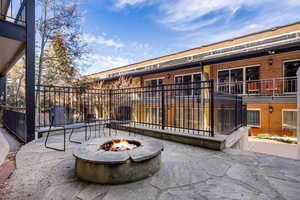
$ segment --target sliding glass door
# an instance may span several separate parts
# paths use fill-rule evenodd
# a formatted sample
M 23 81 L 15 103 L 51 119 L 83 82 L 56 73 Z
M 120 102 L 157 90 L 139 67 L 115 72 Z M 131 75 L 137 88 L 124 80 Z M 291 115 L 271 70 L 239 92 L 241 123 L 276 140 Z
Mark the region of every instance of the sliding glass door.
M 298 61 L 289 61 L 284 63 L 284 92 L 287 93 L 292 92 L 296 92 L 297 90 L 297 71 L 300 65 L 300 60 L 296 60 Z
M 228 92 L 234 94 L 242 94 L 250 92 L 259 92 L 259 84 L 258 80 L 260 79 L 260 70 L 259 66 L 252 66 L 250 67 L 244 67 L 231 69 L 223 70 L 218 71 L 218 90 L 224 92 Z

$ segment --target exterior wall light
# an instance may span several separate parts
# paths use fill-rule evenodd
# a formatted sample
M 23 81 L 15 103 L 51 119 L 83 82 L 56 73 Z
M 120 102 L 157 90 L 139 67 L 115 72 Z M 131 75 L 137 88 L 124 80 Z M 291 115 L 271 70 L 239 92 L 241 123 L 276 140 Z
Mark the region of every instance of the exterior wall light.
M 269 58 L 268 61 L 268 63 L 271 67 L 273 64 L 273 58 Z
M 269 113 L 272 113 L 273 111 L 273 106 L 269 106 Z
M 268 60 L 268 63 L 271 67 L 273 64 L 273 58 L 270 56 Z M 271 50 L 269 51 L 268 52 L 269 55 L 274 55 L 275 53 L 276 52 Z

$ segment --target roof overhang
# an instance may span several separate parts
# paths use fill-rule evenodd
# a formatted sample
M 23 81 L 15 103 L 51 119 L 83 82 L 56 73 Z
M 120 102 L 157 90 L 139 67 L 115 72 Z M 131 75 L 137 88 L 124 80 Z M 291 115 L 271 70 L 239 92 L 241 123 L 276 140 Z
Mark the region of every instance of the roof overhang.
M 7 21 L 4 19 L 0 19 L 0 53 L 0 76 L 4 76 L 10 69 L 18 60 L 20 57 L 24 55 L 24 51 L 26 46 L 26 27 L 20 22 L 15 23 L 11 21 Z M 25 0 L 22 2 L 23 8 L 22 8 L 24 11 L 24 4 Z M 10 2 L 6 1 L 1 1 L 3 6 L 3 2 Z
M 300 40 L 299 40 L 275 46 L 266 46 L 263 48 L 257 48 L 250 50 L 239 52 L 234 53 L 221 56 L 217 56 L 210 58 L 206 58 L 181 61 L 185 58 L 180 58 L 178 63 L 174 62 L 169 64 L 169 66 L 159 67 L 159 68 L 140 71 L 124 74 L 126 76 L 140 76 L 171 71 L 182 69 L 186 69 L 206 65 L 221 63 L 233 61 L 253 58 L 257 57 L 266 56 L 272 54 L 276 54 L 300 50 Z M 99 77 L 85 81 L 86 83 L 91 82 L 102 80 L 113 80 L 117 79 L 120 75 L 118 76 L 103 78 Z
M 274 36 L 253 41 L 249 42 L 241 43 L 236 45 L 215 49 L 203 52 L 169 60 L 150 64 L 136 67 L 131 69 L 120 71 L 113 73 L 109 74 L 105 74 L 98 78 L 110 78 L 110 77 L 126 75 L 134 73 L 138 71 L 142 71 L 155 70 L 171 66 L 182 64 L 209 60 L 226 57 L 227 56 L 233 56 L 239 54 L 250 52 L 253 52 L 265 49 L 279 47 L 283 45 L 286 45 L 300 42 L 300 30 L 298 31 L 292 32 L 280 35 Z
M 21 41 L 14 40 L 0 36 L 0 76 L 4 76 L 9 70 L 18 60 L 24 53 L 25 45 L 25 43 Z

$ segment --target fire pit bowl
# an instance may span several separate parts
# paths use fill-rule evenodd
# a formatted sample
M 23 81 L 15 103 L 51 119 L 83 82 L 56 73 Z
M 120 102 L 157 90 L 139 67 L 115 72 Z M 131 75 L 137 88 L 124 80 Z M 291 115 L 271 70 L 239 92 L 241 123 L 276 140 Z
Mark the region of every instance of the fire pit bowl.
M 143 140 L 135 138 L 128 137 L 124 138 L 101 138 L 92 140 L 86 143 L 81 144 L 75 147 L 72 155 L 76 158 L 75 167 L 75 174 L 81 179 L 85 181 L 103 184 L 119 184 L 131 182 L 143 179 L 150 176 L 159 171 L 161 164 L 161 151 L 163 150 L 163 146 L 160 142 L 152 140 Z

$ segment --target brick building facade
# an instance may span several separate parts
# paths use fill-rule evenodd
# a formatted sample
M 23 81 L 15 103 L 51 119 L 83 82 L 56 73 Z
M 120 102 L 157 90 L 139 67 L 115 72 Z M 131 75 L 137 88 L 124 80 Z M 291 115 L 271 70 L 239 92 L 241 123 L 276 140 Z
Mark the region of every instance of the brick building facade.
M 300 65 L 300 21 L 298 23 L 287 25 L 225 41 L 212 44 L 166 56 L 161 57 L 101 72 L 84 77 L 83 84 L 88 85 L 92 87 L 103 81 L 108 85 L 111 84 L 121 76 L 132 77 L 133 86 L 157 86 L 161 84 L 166 84 L 194 82 L 213 79 L 215 84 L 215 91 L 233 93 L 243 96 L 246 105 L 248 110 L 248 124 L 251 128 L 251 134 L 266 133 L 278 135 L 296 135 L 296 103 L 297 79 L 293 76 Z

